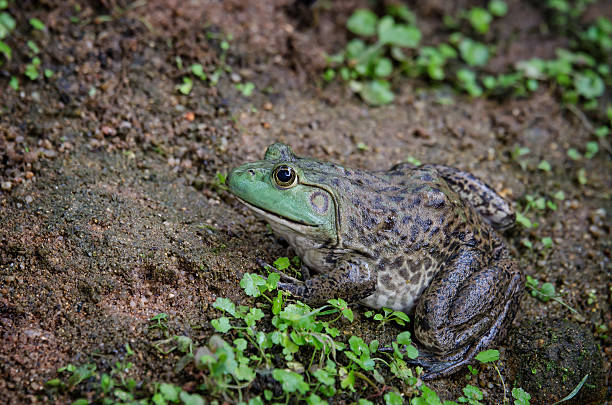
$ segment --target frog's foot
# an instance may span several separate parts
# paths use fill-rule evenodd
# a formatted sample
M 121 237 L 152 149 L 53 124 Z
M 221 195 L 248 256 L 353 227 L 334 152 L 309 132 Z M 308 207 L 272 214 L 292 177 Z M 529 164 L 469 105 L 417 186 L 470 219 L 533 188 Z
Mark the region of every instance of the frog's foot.
M 281 276 L 281 280 L 284 280 L 289 283 L 298 284 L 303 283 L 303 282 L 282 272 L 274 267 L 263 260 L 256 257 L 256 261 L 258 265 L 262 267 L 268 271 L 277 273 Z M 279 285 L 281 284 L 280 282 Z

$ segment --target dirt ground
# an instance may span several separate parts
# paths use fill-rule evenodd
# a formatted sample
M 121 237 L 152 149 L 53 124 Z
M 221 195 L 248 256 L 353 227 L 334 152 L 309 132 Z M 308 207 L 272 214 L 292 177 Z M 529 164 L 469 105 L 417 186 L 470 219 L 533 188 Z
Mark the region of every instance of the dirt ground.
M 52 78 L 31 82 L 23 77 L 17 93 L 8 87 L 9 78 L 29 61 L 24 50 L 16 50 L 12 60 L 0 68 L 1 107 L 0 130 L 0 403 L 67 402 L 79 397 L 48 392 L 43 385 L 64 365 L 94 362 L 102 372 L 126 357 L 126 342 L 134 349 L 132 377 L 143 382 L 166 381 L 192 388 L 197 380 L 196 371 L 174 372 L 178 356 L 159 354 L 152 343 L 164 336 L 150 326 L 149 319 L 159 313 L 169 314 L 169 332 L 204 341 L 214 332 L 208 321 L 220 315 L 211 305 L 218 296 L 253 304 L 238 285 L 243 273 L 260 271 L 255 259 L 270 261 L 293 252 L 218 184 L 217 175 L 241 163 L 261 158 L 268 144 L 278 140 L 290 144 L 298 154 L 368 169 L 384 169 L 411 156 L 421 161 L 452 165 L 478 175 L 519 207 L 526 194 L 550 196 L 561 189 L 566 195 L 557 210 L 536 214 L 540 226 L 529 231 L 518 226 L 503 235 L 527 275 L 553 283 L 565 302 L 583 315 L 576 317 L 556 302 L 542 303 L 525 293 L 513 328 L 531 320 L 570 318 L 594 334 L 605 360 L 606 385 L 610 386 L 611 337 L 596 330 L 602 324 L 612 331 L 611 226 L 612 161 L 609 150 L 601 150 L 593 159 L 576 162 L 566 157 L 567 148 L 582 150 L 591 136 L 584 116 L 563 108 L 553 90 L 544 86 L 531 98 L 493 100 L 473 99 L 409 79 L 398 80 L 396 102 L 381 108 L 369 108 L 340 84 L 322 85 L 323 52 L 338 52 L 348 40 L 344 24 L 353 10 L 369 1 L 343 0 L 309 9 L 290 0 L 206 1 L 155 0 L 130 2 L 121 0 L 61 1 L 24 1 L 8 8 L 19 23 L 10 44 L 17 49 L 33 36 L 42 50 L 42 65 L 56 72 Z M 497 23 L 507 51 L 491 62 L 490 68 L 503 70 L 514 61 L 530 57 L 550 57 L 555 46 L 563 45 L 563 38 L 538 30 L 543 18 L 530 1 L 508 1 L 509 13 Z M 411 2 L 425 37 L 434 42 L 442 14 L 477 2 L 443 2 Z M 175 90 L 191 64 L 198 62 L 210 71 L 225 62 L 230 68 L 215 87 L 196 81 L 190 96 Z M 490 403 L 501 403 L 499 379 L 492 368 L 483 367 L 478 380 Z M 456 399 L 465 385 L 465 373 L 430 384 L 445 398 Z M 357 320 L 347 330 L 370 340 L 378 333 L 362 315 L 365 309 L 356 305 Z M 531 149 L 524 170 L 510 154 L 517 144 Z M 242 96 L 233 83 L 251 81 L 257 87 L 251 98 Z M 35 16 L 45 23 L 48 31 L 31 33 L 26 21 Z M 612 14 L 609 3 L 594 4 L 586 15 Z M 223 33 L 232 35 L 225 61 L 220 44 Z M 551 249 L 541 249 L 539 239 L 549 236 L 555 242 Z M 584 166 L 588 183 L 580 186 L 575 175 Z M 535 168 L 545 158 L 553 169 L 547 173 Z M 520 242 L 529 237 L 536 246 L 531 251 Z M 453 105 L 438 102 L 441 95 L 453 97 Z M 511 373 L 504 358 L 503 343 L 501 371 Z M 400 330 L 390 328 L 387 338 Z

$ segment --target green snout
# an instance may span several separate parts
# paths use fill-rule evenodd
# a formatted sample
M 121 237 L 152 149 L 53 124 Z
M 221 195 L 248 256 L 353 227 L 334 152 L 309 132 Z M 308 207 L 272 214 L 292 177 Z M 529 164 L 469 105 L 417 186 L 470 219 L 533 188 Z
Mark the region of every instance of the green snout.
M 244 201 L 267 212 L 291 221 L 311 226 L 323 226 L 327 228 L 333 228 L 335 223 L 334 205 L 331 195 L 317 187 L 301 184 L 285 189 L 276 186 L 271 174 L 275 164 L 266 160 L 245 164 L 236 168 L 229 173 L 227 180 L 227 184 L 231 192 Z M 325 210 L 321 206 L 313 205 L 313 201 L 317 202 L 317 199 L 322 199 L 328 202 Z M 315 194 L 316 198 L 312 199 Z

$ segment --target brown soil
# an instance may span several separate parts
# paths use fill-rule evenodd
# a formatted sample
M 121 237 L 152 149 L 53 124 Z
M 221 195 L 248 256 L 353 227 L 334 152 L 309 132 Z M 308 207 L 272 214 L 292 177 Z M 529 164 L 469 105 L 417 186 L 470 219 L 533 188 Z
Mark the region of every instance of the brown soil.
M 543 87 L 531 98 L 490 101 L 470 98 L 403 78 L 396 83 L 396 102 L 383 108 L 369 108 L 338 83 L 323 88 L 320 78 L 324 52 L 337 52 L 347 41 L 345 22 L 354 9 L 371 3 L 358 0 L 319 1 L 312 10 L 288 0 L 240 0 L 188 2 L 177 0 L 126 1 L 120 0 L 12 2 L 9 9 L 19 25 L 8 41 L 15 53 L 11 61 L 0 67 L 2 106 L 0 117 L 0 397 L 2 403 L 51 402 L 65 403 L 88 391 L 86 383 L 73 394 L 51 392 L 43 387 L 61 365 L 95 362 L 101 372 L 126 359 L 126 342 L 134 349 L 132 377 L 146 384 L 165 380 L 193 390 L 199 380 L 196 370 L 173 371 L 179 355 L 161 355 L 152 345 L 165 334 L 149 327 L 149 318 L 161 312 L 169 314 L 169 335 L 188 335 L 200 344 L 214 332 L 208 321 L 220 315 L 211 305 L 218 296 L 253 305 L 238 284 L 244 272 L 258 272 L 257 257 L 269 262 L 292 252 L 219 185 L 216 176 L 245 161 L 260 159 L 268 144 L 278 140 L 290 144 L 297 153 L 366 169 L 384 169 L 411 156 L 423 161 L 453 165 L 478 175 L 509 199 L 520 203 L 526 194 L 550 196 L 560 189 L 566 194 L 557 211 L 534 214 L 540 225 L 529 232 L 518 226 L 504 235 L 527 275 L 553 283 L 565 302 L 583 314 L 578 318 L 554 301 L 544 304 L 525 294 L 515 324 L 542 318 L 572 318 L 594 333 L 603 353 L 608 381 L 612 356 L 611 339 L 596 329 L 602 324 L 612 331 L 611 224 L 612 161 L 609 150 L 601 150 L 592 160 L 572 161 L 565 153 L 570 146 L 582 151 L 591 137 L 586 117 L 561 105 L 553 89 Z M 540 32 L 543 17 L 530 1 L 509 1 L 509 14 L 497 23 L 505 51 L 489 67 L 503 72 L 511 62 L 529 57 L 547 57 L 565 39 Z M 209 73 L 222 64 L 221 33 L 233 35 L 225 63 L 231 68 L 214 88 L 197 80 L 188 97 L 175 91 L 192 63 L 201 63 Z M 441 30 L 440 15 L 454 11 L 442 0 L 413 5 L 426 38 Z M 42 67 L 54 70 L 54 77 L 31 82 L 21 74 L 29 60 L 25 42 L 33 38 L 41 49 Z M 501 385 L 493 368 L 482 366 L 477 380 L 489 403 L 501 403 Z M 465 385 L 465 373 L 430 384 L 445 398 L 456 399 Z M 345 326 L 347 331 L 371 340 L 379 333 L 356 305 L 357 321 Z M 515 145 L 530 147 L 524 170 L 509 156 Z M 232 81 L 252 81 L 257 88 L 251 98 L 242 97 Z M 34 16 L 46 23 L 47 32 L 31 32 L 27 21 Z M 8 87 L 10 75 L 19 74 L 21 85 L 17 93 Z M 588 13 L 596 17 L 610 8 L 596 3 Z M 551 173 L 535 169 L 543 158 L 552 164 Z M 552 236 L 555 247 L 542 250 L 540 240 Z M 576 174 L 585 167 L 588 183 L 580 186 Z M 438 103 L 440 94 L 452 95 L 454 105 Z M 535 242 L 533 252 L 520 243 L 525 237 Z M 401 329 L 387 328 L 387 340 Z M 507 371 L 502 349 L 501 372 Z M 357 148 L 362 141 L 369 150 Z

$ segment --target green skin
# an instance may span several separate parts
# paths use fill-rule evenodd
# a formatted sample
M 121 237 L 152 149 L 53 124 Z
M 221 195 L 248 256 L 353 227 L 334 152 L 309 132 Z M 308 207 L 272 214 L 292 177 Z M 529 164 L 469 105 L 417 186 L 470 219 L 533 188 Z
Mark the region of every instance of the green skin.
M 350 169 L 331 163 L 296 156 L 287 145 L 275 143 L 267 149 L 264 160 L 245 164 L 231 171 L 226 181 L 231 191 L 246 205 L 269 223 L 274 232 L 286 239 L 302 259 L 305 274 L 317 273 L 303 282 L 288 277 L 278 286 L 311 305 L 320 305 L 333 297 L 358 302 L 374 308 L 386 307 L 414 314 L 415 335 L 420 344 L 420 357 L 414 362 L 426 368 L 425 380 L 452 374 L 471 361 L 477 353 L 503 337 L 517 310 L 524 283 L 524 276 L 493 229 L 506 229 L 514 223 L 514 214 L 508 204 L 487 185 L 472 175 L 450 167 L 435 165 L 417 167 L 407 164 L 398 165 L 387 171 L 374 172 Z

